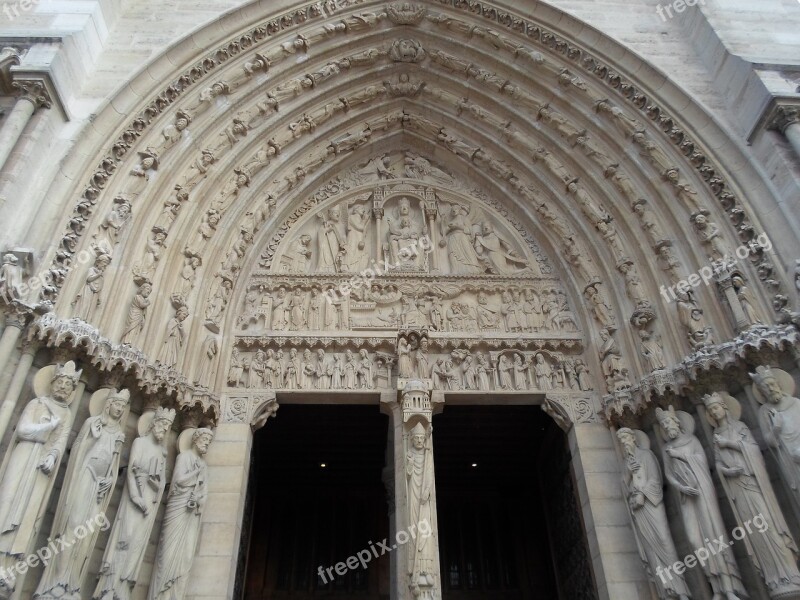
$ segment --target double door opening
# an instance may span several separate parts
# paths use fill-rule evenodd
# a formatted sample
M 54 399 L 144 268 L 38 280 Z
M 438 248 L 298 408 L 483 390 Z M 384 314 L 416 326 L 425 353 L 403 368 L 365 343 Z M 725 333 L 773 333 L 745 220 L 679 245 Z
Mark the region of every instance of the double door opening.
M 278 416 L 256 435 L 239 574 L 239 595 L 246 600 L 310 600 L 319 598 L 349 600 L 391 600 L 392 576 L 391 553 L 405 550 L 402 537 L 390 535 L 390 510 L 394 501 L 383 482 L 395 480 L 386 467 L 389 419 L 373 406 L 327 405 L 282 405 Z M 442 590 L 443 600 L 591 600 L 596 597 L 564 433 L 536 406 L 449 406 L 432 421 Z

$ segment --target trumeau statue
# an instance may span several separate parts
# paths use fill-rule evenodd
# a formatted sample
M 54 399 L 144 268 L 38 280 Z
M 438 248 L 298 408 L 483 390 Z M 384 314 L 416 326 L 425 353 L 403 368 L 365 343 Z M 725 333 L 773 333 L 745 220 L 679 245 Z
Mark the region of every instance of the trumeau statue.
M 623 476 L 623 487 L 641 558 L 648 568 L 648 572 L 661 600 L 688 600 L 690 594 L 683 576 L 677 573 L 673 575 L 666 570 L 678 561 L 677 553 L 670 531 L 663 500 L 663 484 L 661 472 L 657 459 L 651 450 L 648 437 L 644 432 L 627 428 L 621 428 L 616 432 L 624 453 L 625 465 Z M 661 576 L 666 571 L 671 577 Z
M 705 452 L 698 439 L 693 435 L 695 422 L 687 412 L 675 411 L 671 406 L 669 410 L 655 409 L 660 431 L 664 441 L 663 458 L 666 479 L 680 499 L 681 513 L 689 543 L 692 548 L 703 548 L 707 540 L 727 538 L 727 531 L 721 515 L 713 481 L 711 477 Z M 715 600 L 740 600 L 747 597 L 731 547 L 726 547 L 709 557 L 706 563 L 700 566 L 712 588 Z
M 105 515 L 118 474 L 121 449 L 125 440 L 124 427 L 130 401 L 130 392 L 126 389 L 118 391 L 112 389 L 108 392 L 102 412 L 86 420 L 71 448 L 70 459 L 50 536 L 56 540 L 61 539 L 68 543 L 75 538 L 67 550 L 57 553 L 46 567 L 34 597 L 49 600 L 81 597 L 81 590 L 98 533 L 96 529 L 82 538 L 76 538 L 75 533 L 78 527 L 85 526 L 99 515 Z
M 20 416 L 2 466 L 0 477 L 0 566 L 6 574 L 10 567 L 29 552 L 29 546 L 35 537 L 37 522 L 46 504 L 66 446 L 73 419 L 70 406 L 81 372 L 75 370 L 75 363 L 71 361 L 62 366 L 45 367 L 37 375 L 33 385 L 38 397 L 29 402 Z M 13 579 L 4 581 L 5 587 L 13 592 L 15 584 Z M 45 377 L 52 377 L 48 390 L 44 384 Z
M 433 459 L 430 431 L 419 421 L 408 434 L 406 458 L 406 472 L 409 526 L 418 526 L 422 523 L 433 524 L 434 482 Z M 409 545 L 408 565 L 412 594 L 416 597 L 427 599 L 432 598 L 432 589 L 436 585 L 435 574 L 437 549 L 433 538 L 419 535 Z
M 741 408 L 737 400 L 728 394 L 716 392 L 704 396 L 703 400 L 706 407 L 708 421 L 714 429 L 714 448 L 717 469 L 739 525 L 762 522 L 757 534 L 745 536 L 744 541 L 749 553 L 766 584 L 771 597 L 778 598 L 791 597 L 800 593 L 800 573 L 797 568 L 798 548 L 788 528 L 773 490 L 760 449 L 748 427 L 739 420 Z
M 175 417 L 175 409 L 158 408 L 154 413 L 147 413 L 140 418 L 140 436 L 133 442 L 128 463 L 126 485 L 101 565 L 98 582 L 93 596 L 93 600 L 130 600 L 144 556 L 166 484 L 166 471 L 167 451 L 164 443 Z
M 795 383 L 791 375 L 784 371 L 766 366 L 759 366 L 751 376 L 754 382 L 752 389 L 753 394 L 762 405 L 759 410 L 759 423 L 764 439 L 775 455 L 784 480 L 791 489 L 791 495 L 797 501 L 800 494 L 800 399 L 794 397 Z
M 208 470 L 204 457 L 213 438 L 213 432 L 206 428 L 199 428 L 191 433 L 191 448 L 181 451 L 176 460 L 162 526 L 162 530 L 148 596 L 148 600 L 181 600 L 185 595 L 189 575 L 199 537 L 201 516 L 208 496 Z

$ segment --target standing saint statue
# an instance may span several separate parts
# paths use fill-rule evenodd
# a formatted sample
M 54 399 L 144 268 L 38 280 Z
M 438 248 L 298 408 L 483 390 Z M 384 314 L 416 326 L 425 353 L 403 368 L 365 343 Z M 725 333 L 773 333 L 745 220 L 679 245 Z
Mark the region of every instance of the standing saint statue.
M 758 445 L 748 427 L 740 421 L 741 407 L 736 399 L 727 394 L 717 392 L 703 396 L 703 400 L 707 410 L 707 418 L 714 430 L 714 448 L 717 469 L 739 525 L 762 520 L 765 525 L 763 531 L 759 527 L 758 534 L 744 537 L 744 541 L 750 556 L 767 586 L 771 597 L 777 598 L 796 597 L 800 594 L 800 572 L 797 567 L 798 549 L 782 513 L 773 489 Z
M 341 271 L 351 273 L 358 273 L 366 269 L 369 258 L 366 246 L 366 236 L 369 223 L 371 219 L 371 212 L 361 205 L 356 205 L 350 212 L 347 223 L 347 230 L 344 248 L 344 254 L 341 260 Z
M 76 371 L 74 362 L 69 361 L 62 367 L 49 367 L 54 370 L 48 392 L 39 392 L 40 379 L 48 373 L 47 368 L 41 370 L 34 381 L 34 388 L 39 396 L 28 403 L 21 414 L 5 456 L 0 475 L 0 573 L 4 574 L 9 572 L 13 564 L 28 554 L 30 545 L 36 536 L 37 522 L 50 494 L 55 477 L 68 440 L 73 418 L 69 406 L 78 383 L 81 371 Z M 13 578 L 0 582 L 10 594 L 14 592 L 15 582 Z
M 321 273 L 336 273 L 341 271 L 340 263 L 345 247 L 345 238 L 341 221 L 341 208 L 337 206 L 331 208 L 325 213 L 321 213 L 322 224 L 318 232 L 318 243 L 319 249 L 317 271 Z
M 165 474 L 167 455 L 165 440 L 175 418 L 175 410 L 159 408 L 153 413 L 142 415 L 140 426 L 145 425 L 144 430 L 132 445 L 128 464 L 126 485 L 101 565 L 97 586 L 93 595 L 93 600 L 130 600 L 144 556 L 166 484 Z
M 689 544 L 693 548 L 702 548 L 707 544 L 706 540 L 726 538 L 727 532 L 720 511 L 705 452 L 698 439 L 693 434 L 695 423 L 688 413 L 674 410 L 670 405 L 669 410 L 655 409 L 664 444 L 663 456 L 666 479 L 680 499 L 681 512 Z M 711 556 L 701 567 L 713 590 L 713 600 L 740 600 L 747 597 L 731 547 L 726 547 Z
M 469 215 L 469 209 L 453 203 L 448 214 L 440 214 L 439 223 L 442 238 L 439 243 L 442 248 L 446 247 L 450 262 L 450 274 L 467 275 L 474 275 L 484 273 L 486 268 L 475 251 L 473 225 Z
M 625 465 L 623 477 L 623 486 L 641 557 L 656 588 L 660 600 L 680 599 L 688 600 L 689 592 L 682 574 L 671 574 L 667 570 L 679 560 L 669 528 L 668 521 L 663 501 L 663 484 L 661 472 L 657 459 L 651 450 L 649 440 L 644 432 L 627 428 L 621 428 L 616 432 L 624 453 Z M 671 577 L 661 576 L 666 571 Z
M 791 497 L 799 504 L 800 486 L 800 399 L 794 397 L 795 383 L 791 375 L 784 371 L 760 365 L 751 376 L 754 383 L 752 390 L 755 397 L 762 405 L 759 410 L 759 422 L 764 440 L 772 450 L 779 466 L 784 480 L 791 489 Z
M 33 598 L 47 600 L 65 599 L 80 600 L 82 587 L 98 532 L 94 530 L 84 537 L 76 537 L 74 532 L 100 515 L 105 515 L 117 477 L 121 450 L 125 440 L 124 427 L 130 401 L 130 393 L 126 388 L 119 391 L 112 389 L 108 394 L 101 412 L 88 418 L 84 423 L 73 445 L 50 538 L 71 543 L 67 550 L 55 554 L 51 562 L 47 565 Z
M 137 343 L 139 336 L 144 329 L 147 310 L 151 303 L 149 297 L 152 291 L 152 284 L 147 280 L 143 280 L 129 308 L 123 332 L 121 338 L 121 343 L 133 345 Z
M 162 526 L 162 530 L 148 596 L 148 600 L 180 600 L 185 596 L 188 580 L 199 537 L 201 516 L 208 496 L 208 471 L 206 462 L 203 458 L 213 438 L 213 432 L 206 428 L 199 428 L 192 433 L 191 440 L 192 447 L 179 453 L 175 465 Z
M 408 524 L 419 528 L 419 524 L 426 523 L 428 527 L 433 527 L 433 487 L 434 481 L 433 458 L 430 433 L 421 422 L 418 422 L 408 434 L 406 461 L 406 474 L 409 517 Z M 435 567 L 438 552 L 433 537 L 419 535 L 409 545 L 408 565 L 410 580 L 409 585 L 415 598 L 433 598 L 432 590 L 436 584 L 435 577 Z

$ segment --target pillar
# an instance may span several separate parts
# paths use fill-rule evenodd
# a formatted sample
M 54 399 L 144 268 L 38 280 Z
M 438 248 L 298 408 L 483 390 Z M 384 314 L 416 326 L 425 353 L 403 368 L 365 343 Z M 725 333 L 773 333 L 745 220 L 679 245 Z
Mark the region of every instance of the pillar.
M 390 541 L 396 548 L 391 555 L 392 582 L 391 595 L 392 600 L 442 600 L 441 574 L 439 560 L 437 508 L 433 458 L 432 420 L 434 403 L 426 384 L 422 381 L 410 380 L 405 385 L 398 403 L 396 391 L 386 392 L 381 397 L 382 411 L 390 417 L 390 444 L 394 445 L 392 451 L 394 475 L 395 511 Z M 424 536 L 419 530 L 430 532 Z
M 0 131 L 0 170 L 4 165 L 34 113 L 40 107 L 50 107 L 51 103 L 43 82 L 34 80 L 14 81 L 14 87 L 22 92 Z
M 797 158 L 800 158 L 800 105 L 795 98 L 775 98 L 771 113 L 767 118 L 767 129 L 778 131 L 784 135 L 789 142 L 793 149 Z
M 38 347 L 38 342 L 24 342 L 20 359 L 17 365 L 12 378 L 0 407 L 0 440 L 2 440 L 5 434 L 31 367 Z
M 26 319 L 25 315 L 9 314 L 6 317 L 6 325 L 0 338 L 0 376 L 1 378 L 7 367 L 16 344 L 25 325 Z
M 622 488 L 622 473 L 612 432 L 601 420 L 598 414 L 599 402 L 593 396 L 583 393 L 567 394 L 548 394 L 543 408 L 567 434 L 580 511 L 587 537 L 591 567 L 597 585 L 599 600 L 634 600 L 655 599 L 642 564 Z
M 244 412 L 235 415 L 224 406 L 228 399 L 223 397 L 222 415 L 228 415 L 215 429 L 214 439 L 205 457 L 208 468 L 208 496 L 202 516 L 199 540 L 186 593 L 186 600 L 234 598 L 241 541 L 253 440 L 253 430 L 264 424 L 269 417 L 275 414 L 277 406 L 274 393 L 251 397 Z

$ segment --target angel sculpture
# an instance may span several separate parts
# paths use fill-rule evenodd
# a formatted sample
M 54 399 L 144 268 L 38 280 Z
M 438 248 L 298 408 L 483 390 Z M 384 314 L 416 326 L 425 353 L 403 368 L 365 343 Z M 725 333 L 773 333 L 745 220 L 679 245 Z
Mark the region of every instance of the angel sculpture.
M 440 247 L 446 247 L 450 263 L 451 273 L 457 275 L 476 275 L 486 272 L 486 267 L 476 252 L 474 244 L 477 235 L 480 231 L 480 215 L 466 207 L 453 203 L 448 210 L 439 209 L 439 219 L 441 238 L 439 243 Z

